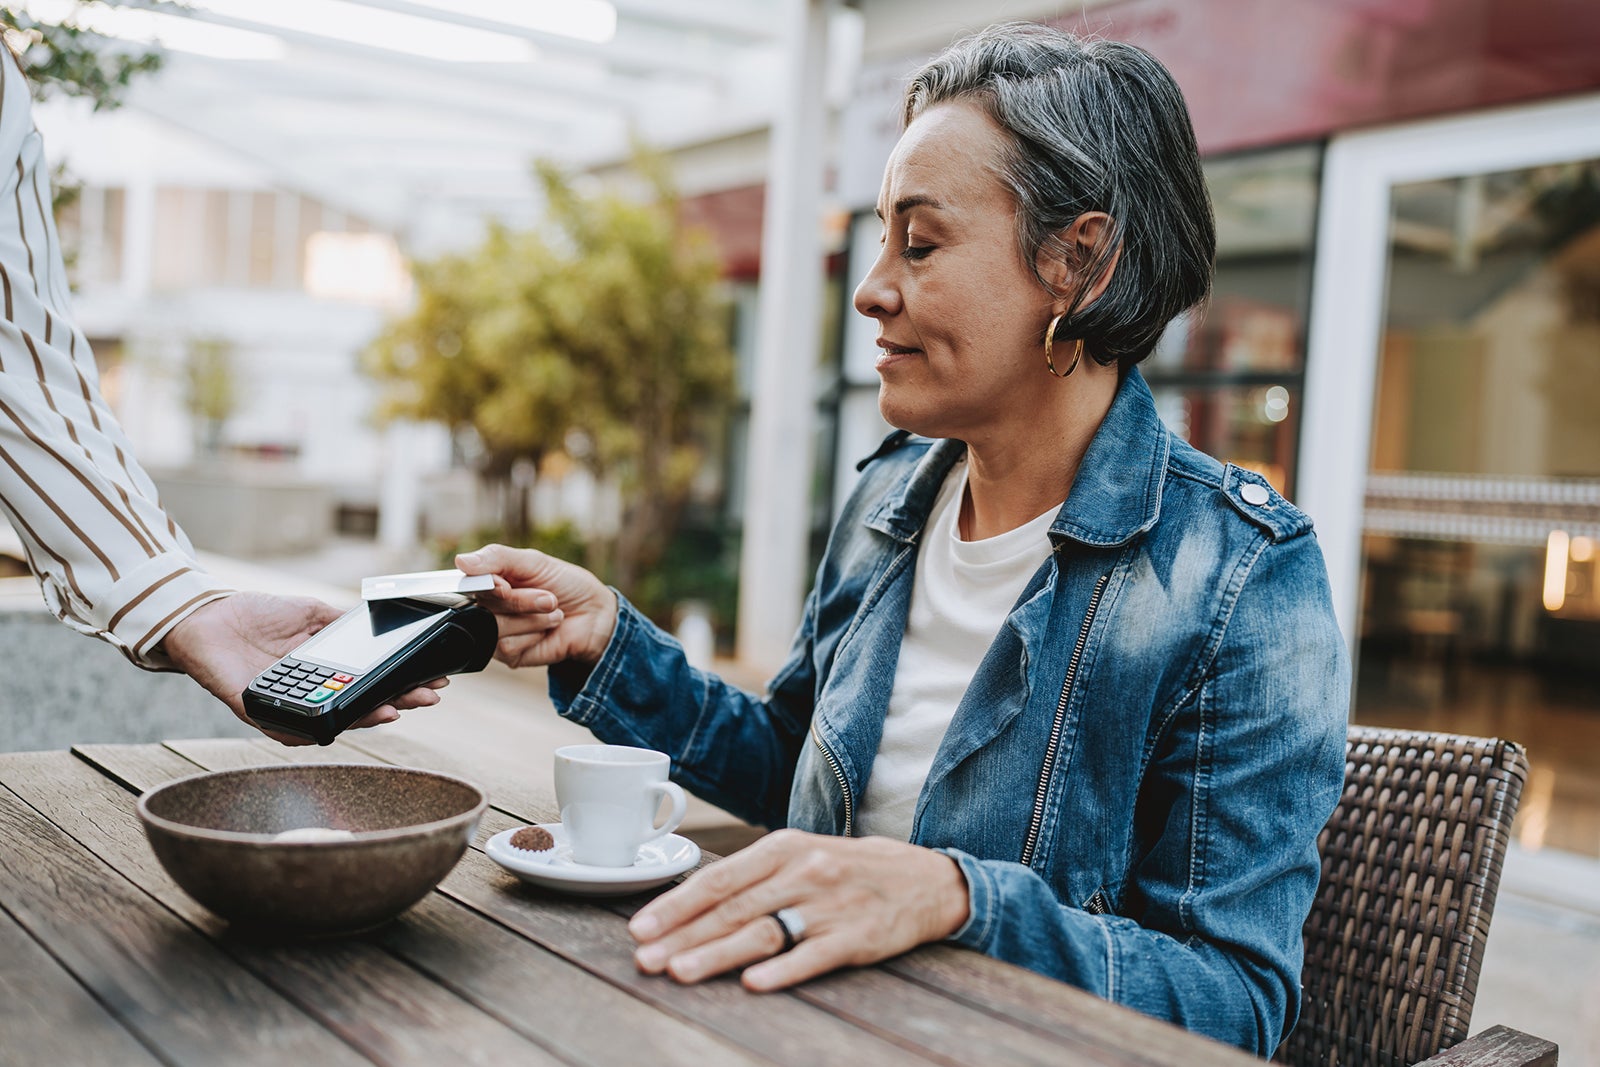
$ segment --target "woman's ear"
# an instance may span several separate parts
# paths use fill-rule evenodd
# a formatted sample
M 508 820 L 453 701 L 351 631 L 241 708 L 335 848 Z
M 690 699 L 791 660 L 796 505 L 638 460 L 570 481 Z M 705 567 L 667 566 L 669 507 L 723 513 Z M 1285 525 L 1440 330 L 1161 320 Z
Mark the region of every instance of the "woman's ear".
M 1112 219 L 1106 212 L 1084 212 L 1058 233 L 1058 242 L 1041 248 L 1038 265 L 1039 272 L 1055 292 L 1062 294 L 1058 310 L 1064 312 L 1075 303 L 1080 310 L 1097 300 L 1109 285 L 1120 258 L 1120 246 L 1114 249 L 1102 268 L 1085 284 L 1084 272 L 1096 270 L 1096 260 L 1102 250 L 1102 244 L 1114 237 Z

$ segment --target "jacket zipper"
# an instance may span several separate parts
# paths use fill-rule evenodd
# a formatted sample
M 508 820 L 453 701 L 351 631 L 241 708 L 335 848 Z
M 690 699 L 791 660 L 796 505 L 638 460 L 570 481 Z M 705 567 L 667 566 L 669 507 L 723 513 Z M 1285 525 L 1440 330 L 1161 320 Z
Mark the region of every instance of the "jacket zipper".
M 840 765 L 821 737 L 814 722 L 811 729 L 812 737 L 827 763 L 839 786 L 843 797 L 845 816 L 843 837 L 851 837 L 853 832 L 853 799 L 849 785 Z
M 1100 599 L 1109 581 L 1110 574 L 1104 574 L 1098 580 L 1094 589 L 1071 656 L 1054 716 L 1050 735 L 1036 792 L 1035 803 L 1025 844 L 1020 861 L 1024 866 L 1030 866 L 1041 829 L 1049 783 L 1060 742 L 1066 709 L 1077 670 Z
M 845 811 L 844 837 L 853 836 L 853 799 L 849 784 L 841 766 L 822 738 L 814 721 L 810 731 L 815 742 L 833 774 L 841 790 Z M 879 591 L 895 571 L 898 564 L 917 539 L 913 536 L 891 562 L 869 592 L 862 604 L 875 603 Z M 841 640 L 841 644 L 849 639 L 860 621 L 859 615 Z

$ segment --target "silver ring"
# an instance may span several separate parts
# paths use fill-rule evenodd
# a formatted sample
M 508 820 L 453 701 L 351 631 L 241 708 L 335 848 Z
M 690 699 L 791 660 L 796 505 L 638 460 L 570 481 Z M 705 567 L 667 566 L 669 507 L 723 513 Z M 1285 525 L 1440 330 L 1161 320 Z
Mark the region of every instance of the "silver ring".
M 785 907 L 769 914 L 777 922 L 782 932 L 784 941 L 779 953 L 789 951 L 806 936 L 806 921 L 796 907 Z

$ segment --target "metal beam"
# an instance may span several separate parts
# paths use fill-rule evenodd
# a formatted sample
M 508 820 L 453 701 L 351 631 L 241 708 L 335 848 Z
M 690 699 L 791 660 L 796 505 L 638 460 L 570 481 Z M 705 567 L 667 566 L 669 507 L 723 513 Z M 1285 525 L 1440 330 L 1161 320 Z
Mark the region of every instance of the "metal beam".
M 346 65 L 325 65 L 296 60 L 250 63 L 190 54 L 172 55 L 150 82 L 155 87 L 182 85 L 192 99 L 212 101 L 225 94 L 274 100 L 303 99 L 320 102 L 332 99 L 389 103 L 451 117 L 472 117 L 527 133 L 567 140 L 578 124 L 570 119 L 553 118 L 536 105 L 530 108 L 503 94 L 467 90 L 454 86 L 419 87 L 415 78 L 398 78 L 390 70 L 372 74 L 354 72 Z
M 629 41 L 621 32 L 616 40 L 605 43 L 587 41 L 494 19 L 444 10 L 411 0 L 344 0 L 361 6 L 524 39 L 543 47 L 598 60 L 618 69 L 670 75 L 677 79 L 705 83 L 719 83 L 723 60 L 695 42 L 679 41 L 671 48 L 657 48 Z
M 743 3 L 738 0 L 611 0 L 619 15 L 634 20 L 653 23 L 679 30 L 688 29 L 711 32 L 721 36 L 749 42 L 770 42 L 780 38 L 783 20 L 779 11 L 772 10 L 782 5 Z
M 610 112 L 630 110 L 640 99 L 638 93 L 625 87 L 581 84 L 558 76 L 547 75 L 534 68 L 501 64 L 477 64 L 443 61 L 349 41 L 301 29 L 291 29 L 264 22 L 185 7 L 163 0 L 120 0 L 123 7 L 154 12 L 272 36 L 296 46 L 341 57 L 346 62 L 371 63 L 405 70 L 414 77 L 424 73 L 429 81 L 440 79 L 481 88 L 492 86 L 516 92 L 554 95 L 576 106 Z

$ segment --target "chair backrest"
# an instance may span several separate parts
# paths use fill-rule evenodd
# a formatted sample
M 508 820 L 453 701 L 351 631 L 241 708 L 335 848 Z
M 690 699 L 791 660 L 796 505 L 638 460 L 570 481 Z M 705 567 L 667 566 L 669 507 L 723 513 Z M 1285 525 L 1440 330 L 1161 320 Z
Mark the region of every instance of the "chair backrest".
M 1466 1038 L 1509 834 L 1528 766 L 1521 746 L 1504 740 L 1351 726 L 1348 733 L 1345 789 L 1336 811 L 1320 835 L 1321 883 L 1304 931 L 1303 1005 L 1299 1023 L 1274 1058 L 1292 1065 L 1400 1067 L 1432 1056 Z

